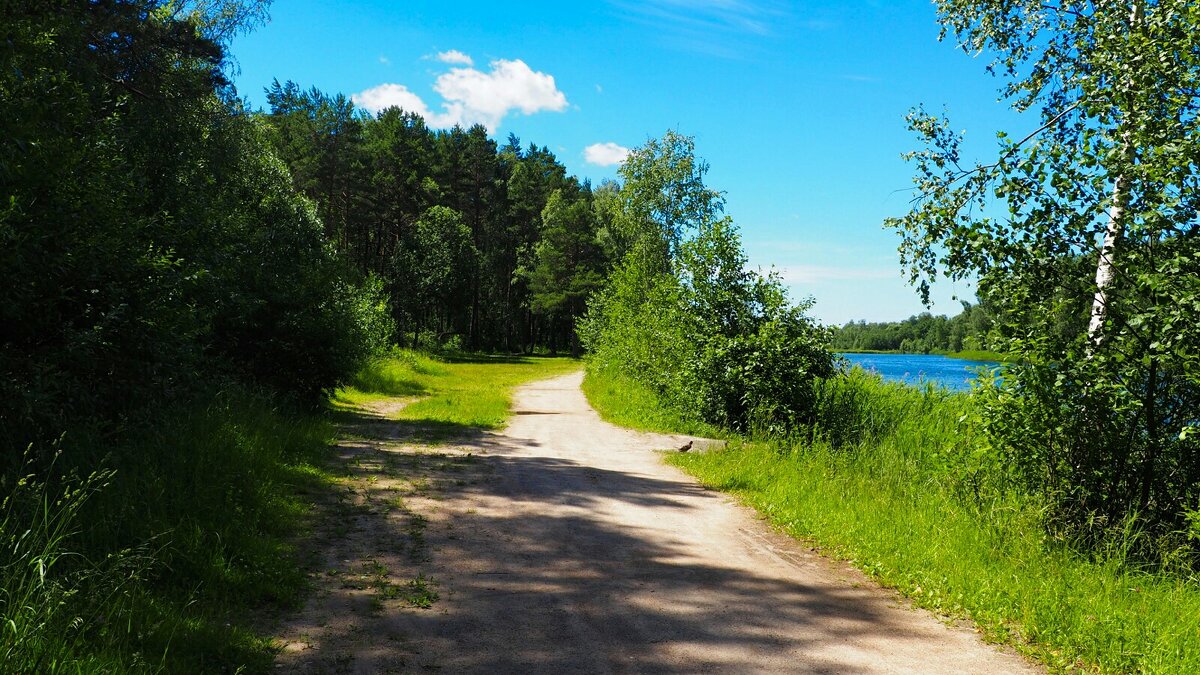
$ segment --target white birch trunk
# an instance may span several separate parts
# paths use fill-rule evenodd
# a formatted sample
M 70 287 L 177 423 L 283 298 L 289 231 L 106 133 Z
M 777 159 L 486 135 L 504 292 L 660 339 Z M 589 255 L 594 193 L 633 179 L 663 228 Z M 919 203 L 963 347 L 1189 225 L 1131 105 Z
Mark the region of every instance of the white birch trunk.
M 1099 347 L 1104 339 L 1103 327 L 1108 314 L 1108 290 L 1116 276 L 1115 257 L 1115 249 L 1123 234 L 1128 186 L 1126 176 L 1120 175 L 1114 181 L 1113 200 L 1109 210 L 1109 219 L 1096 268 L 1095 281 L 1096 290 L 1093 301 L 1088 329 L 1088 337 L 1092 349 Z M 1128 150 L 1128 140 L 1125 148 Z
M 1096 269 L 1095 280 L 1095 291 L 1088 329 L 1089 355 L 1102 344 L 1105 338 L 1103 328 L 1108 315 L 1109 290 L 1115 278 L 1117 269 L 1115 264 L 1116 248 L 1124 233 L 1125 217 L 1130 188 L 1128 175 L 1120 174 L 1114 180 L 1112 203 L 1109 209 L 1109 218 Z M 1124 122 L 1125 130 L 1122 136 L 1122 156 L 1130 160 L 1134 157 L 1131 133 L 1132 115 L 1126 110 Z M 1141 21 L 1143 9 L 1141 1 L 1135 1 L 1132 5 L 1130 16 L 1131 31 Z

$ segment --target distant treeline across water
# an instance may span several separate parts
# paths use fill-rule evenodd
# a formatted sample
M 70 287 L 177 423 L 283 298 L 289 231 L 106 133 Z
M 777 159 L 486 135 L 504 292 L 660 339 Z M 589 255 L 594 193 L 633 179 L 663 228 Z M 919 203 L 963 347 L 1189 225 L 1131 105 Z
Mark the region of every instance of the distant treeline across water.
M 852 321 L 839 328 L 835 328 L 832 345 L 835 350 L 901 352 L 912 354 L 926 354 L 936 352 L 958 352 L 966 350 L 984 350 L 995 349 L 996 338 L 992 336 L 993 314 L 987 307 L 963 302 L 963 312 L 951 318 L 925 312 L 897 322 L 880 322 Z

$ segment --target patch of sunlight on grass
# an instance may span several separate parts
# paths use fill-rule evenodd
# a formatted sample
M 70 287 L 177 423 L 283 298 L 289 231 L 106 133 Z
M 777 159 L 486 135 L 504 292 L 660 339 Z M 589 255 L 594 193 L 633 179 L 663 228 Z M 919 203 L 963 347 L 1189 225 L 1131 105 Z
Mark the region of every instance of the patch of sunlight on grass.
M 568 358 L 471 356 L 438 360 L 428 355 L 410 351 L 399 350 L 389 357 L 378 359 L 360 372 L 349 385 L 335 392 L 330 401 L 336 408 L 356 407 L 393 397 L 417 397 L 416 401 L 397 412 L 394 418 L 407 421 L 492 429 L 501 428 L 507 419 L 513 388 L 531 381 L 562 375 L 583 368 L 578 360 Z
M 713 438 L 728 438 L 729 434 L 712 425 L 689 419 L 662 406 L 653 392 L 644 385 L 617 372 L 589 367 L 583 383 L 583 390 L 589 401 L 605 421 L 629 428 L 664 433 L 681 433 Z

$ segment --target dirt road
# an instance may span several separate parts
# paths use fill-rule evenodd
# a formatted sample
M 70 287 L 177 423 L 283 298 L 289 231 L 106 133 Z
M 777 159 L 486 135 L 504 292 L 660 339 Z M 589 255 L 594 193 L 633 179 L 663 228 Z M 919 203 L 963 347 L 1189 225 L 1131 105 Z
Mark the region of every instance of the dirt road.
M 928 673 L 1036 672 L 1020 657 L 984 644 L 967 628 L 947 627 L 924 611 L 915 611 L 844 564 L 829 561 L 773 531 L 727 497 L 702 488 L 681 472 L 663 464 L 657 451 L 679 444 L 677 438 L 626 431 L 601 421 L 579 392 L 580 373 L 528 385 L 517 392 L 513 422 L 503 433 L 471 435 L 446 447 L 419 446 L 407 440 L 414 430 L 380 419 L 365 422 L 358 439 L 341 446 L 348 473 L 347 490 L 316 548 L 319 593 L 281 628 L 280 670 L 307 672 L 585 673 L 729 672 Z

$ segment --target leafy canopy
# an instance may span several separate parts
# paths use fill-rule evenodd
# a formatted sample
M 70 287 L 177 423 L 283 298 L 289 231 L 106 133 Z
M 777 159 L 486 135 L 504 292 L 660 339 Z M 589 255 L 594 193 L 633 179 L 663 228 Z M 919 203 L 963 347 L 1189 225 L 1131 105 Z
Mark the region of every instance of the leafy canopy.
M 957 279 L 978 278 L 981 299 L 997 309 L 997 326 L 1007 341 L 999 350 L 1022 357 L 990 397 L 989 429 L 996 447 L 1057 505 L 1053 519 L 1076 530 L 1105 529 L 1133 510 L 1158 533 L 1177 530 L 1200 501 L 1200 468 L 1192 430 L 1200 421 L 1200 250 L 1196 240 L 1200 199 L 1200 10 L 1194 2 L 1168 0 L 1119 3 L 945 0 L 937 2 L 945 34 L 954 34 L 964 51 L 991 55 L 990 70 L 1005 79 L 1001 94 L 1036 120 L 1032 132 L 1011 136 L 1001 132 L 993 161 L 971 163 L 962 155 L 963 136 L 945 119 L 917 109 L 908 123 L 926 147 L 907 156 L 916 164 L 916 199 L 910 214 L 886 222 L 902 235 L 901 259 L 925 299 L 938 273 Z

